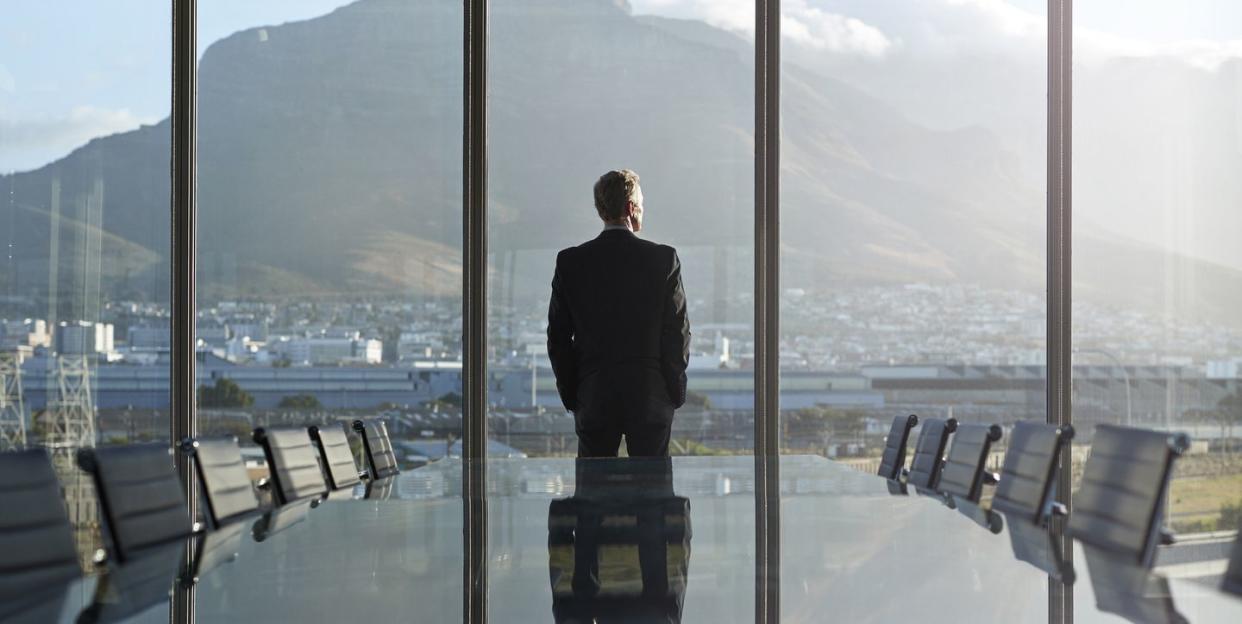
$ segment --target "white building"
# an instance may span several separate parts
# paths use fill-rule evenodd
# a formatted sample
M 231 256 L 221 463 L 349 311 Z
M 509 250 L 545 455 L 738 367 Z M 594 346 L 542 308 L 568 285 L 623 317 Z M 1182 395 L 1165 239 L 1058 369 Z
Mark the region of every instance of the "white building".
M 56 352 L 65 355 L 106 354 L 114 352 L 114 326 L 110 324 L 81 321 L 59 322 L 54 340 Z
M 21 347 L 37 347 L 42 346 L 47 347 L 51 345 L 51 337 L 45 320 L 39 319 L 10 320 L 0 321 L 0 349 L 11 350 Z
M 280 349 L 284 358 L 296 365 L 331 365 L 349 363 L 378 364 L 382 362 L 383 346 L 382 340 L 366 339 L 356 336 L 346 338 L 326 337 L 305 337 L 295 338 L 273 345 L 274 349 Z

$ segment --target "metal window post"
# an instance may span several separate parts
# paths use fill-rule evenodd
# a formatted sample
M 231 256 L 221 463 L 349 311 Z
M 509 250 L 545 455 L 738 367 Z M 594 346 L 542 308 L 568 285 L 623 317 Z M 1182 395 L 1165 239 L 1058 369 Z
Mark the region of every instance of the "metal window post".
M 1047 194 L 1047 423 L 1059 425 L 1072 424 L 1071 268 L 1072 230 L 1071 196 L 1072 21 L 1072 0 L 1048 0 L 1047 13 Z M 1072 622 L 1073 617 L 1073 596 L 1071 587 L 1050 578 L 1048 616 L 1050 623 Z M 1070 502 L 1072 452 L 1063 454 L 1057 476 L 1058 498 L 1069 508 Z M 1065 562 L 1072 561 L 1072 539 L 1060 538 L 1060 545 Z M 1055 523 L 1063 523 L 1061 518 L 1054 518 Z
M 487 567 L 486 444 L 487 440 L 486 385 L 487 242 L 486 183 L 486 132 L 487 0 L 464 0 L 463 229 L 463 449 L 464 571 L 463 621 L 472 624 L 487 622 Z
M 196 160 L 196 91 L 197 87 L 196 0 L 172 0 L 171 203 L 171 312 L 172 356 L 170 382 L 171 415 L 170 443 L 176 445 L 180 440 L 197 434 L 195 396 L 195 346 Z M 180 453 L 174 453 L 177 473 L 186 495 L 190 518 L 197 517 L 196 480 L 186 457 Z M 193 618 L 193 589 L 178 587 L 173 596 L 170 618 L 173 623 L 190 622 Z
M 779 623 L 780 530 L 779 483 L 780 440 L 779 435 L 779 170 L 780 5 L 780 0 L 756 0 L 755 77 L 755 185 L 754 271 L 755 375 L 754 380 L 755 430 L 756 592 L 755 597 L 756 623 Z

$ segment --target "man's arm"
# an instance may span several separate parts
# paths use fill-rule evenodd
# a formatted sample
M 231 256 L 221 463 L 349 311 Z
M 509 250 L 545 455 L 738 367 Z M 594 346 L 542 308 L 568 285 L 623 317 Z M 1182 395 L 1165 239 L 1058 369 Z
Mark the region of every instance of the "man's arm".
M 552 285 L 552 292 L 549 305 L 547 335 L 547 349 L 553 370 L 559 395 L 565 408 L 573 412 L 577 406 L 577 371 L 575 356 L 573 350 L 573 324 L 568 305 L 564 295 L 561 277 L 561 254 L 558 254 Z
M 686 299 L 682 281 L 680 260 L 673 249 L 672 266 L 667 280 L 661 336 L 661 366 L 670 397 L 675 408 L 679 408 L 685 403 L 687 388 L 686 370 L 688 366 L 690 341 L 690 329 L 686 306 Z

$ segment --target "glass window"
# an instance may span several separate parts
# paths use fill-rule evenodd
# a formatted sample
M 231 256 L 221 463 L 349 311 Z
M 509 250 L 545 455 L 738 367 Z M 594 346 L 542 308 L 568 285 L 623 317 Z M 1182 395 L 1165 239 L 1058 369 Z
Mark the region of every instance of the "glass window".
M 783 24 L 782 125 L 781 365 L 782 447 L 786 453 L 823 455 L 874 473 L 887 429 L 896 414 L 1002 424 L 1045 417 L 1045 235 L 1044 212 L 1045 19 L 1042 6 L 996 12 L 981 3 L 836 2 L 785 6 Z
M 52 453 L 84 565 L 100 545 L 98 504 L 88 476 L 76 468 L 77 449 L 109 444 L 169 440 L 170 222 L 170 3 L 134 0 L 120 4 L 7 2 L 0 34 L 0 450 L 43 446 Z
M 237 434 L 255 479 L 267 470 L 250 434 L 253 428 L 312 425 L 345 427 L 363 467 L 361 439 L 349 427 L 356 418 L 385 421 L 401 469 L 408 473 L 430 463 L 455 462 L 461 431 L 462 2 L 355 2 L 332 0 L 263 2 L 220 0 L 199 3 L 197 348 L 198 424 L 203 435 Z M 409 583 L 437 589 L 424 600 L 443 601 L 432 612 L 451 612 L 460 602 L 460 540 L 428 541 L 420 559 L 448 564 L 410 572 Z M 402 480 L 416 489 L 405 496 L 450 499 L 434 513 L 460 516 L 457 483 L 436 474 Z
M 490 577 L 495 584 L 529 583 L 530 595 L 547 595 L 546 554 L 514 552 L 516 530 L 546 531 L 549 499 L 572 495 L 575 484 L 544 476 L 535 460 L 524 470 L 500 457 L 571 458 L 579 451 L 574 418 L 558 394 L 547 350 L 550 296 L 559 251 L 595 240 L 605 227 L 594 206 L 593 187 L 604 172 L 629 168 L 638 174 L 643 197 L 642 239 L 675 247 L 679 260 L 691 333 L 687 403 L 673 417 L 669 447 L 671 455 L 750 455 L 753 451 L 753 164 L 754 90 L 753 5 L 737 7 L 738 21 L 722 21 L 685 3 L 599 0 L 548 2 L 497 0 L 491 3 L 488 81 L 489 298 L 488 327 L 489 480 L 499 489 L 520 478 L 522 496 L 498 494 L 489 504 L 492 562 Z M 694 525 L 695 542 L 712 543 L 712 531 L 738 531 L 721 552 L 695 551 L 691 569 L 753 577 L 753 469 L 747 459 L 744 478 L 705 468 L 707 478 L 730 494 L 737 525 L 709 522 Z M 491 600 L 504 610 L 500 620 L 547 620 L 545 602 L 510 598 Z M 617 291 L 607 268 L 592 263 L 574 296 L 581 303 L 588 289 L 604 298 Z M 726 601 L 710 600 L 722 618 L 753 611 L 753 591 Z M 626 381 L 595 369 L 583 384 L 622 384 L 638 391 L 643 381 Z M 712 580 L 689 580 L 687 602 L 711 588 Z
M 666 12 L 663 3 L 538 3 L 534 5 L 498 0 L 492 8 L 489 79 L 489 425 L 493 441 L 506 447 L 505 453 L 532 456 L 573 456 L 578 451 L 573 418 L 558 395 L 546 348 L 551 286 L 558 251 L 596 239 L 605 225 L 594 208 L 593 186 L 604 172 L 626 168 L 638 173 L 645 206 L 640 238 L 673 246 L 680 260 L 691 334 L 687 401 L 673 420 L 670 449 L 674 455 L 751 453 L 753 442 L 753 73 L 752 36 L 705 16 Z
M 1073 410 L 1078 444 L 1087 444 L 1097 423 L 1184 432 L 1191 436 L 1190 451 L 1177 462 L 1168 503 L 1166 523 L 1178 534 L 1236 530 L 1242 517 L 1242 396 L 1239 384 L 1242 356 L 1242 327 L 1235 299 L 1242 290 L 1242 254 L 1234 236 L 1242 226 L 1237 206 L 1242 191 L 1237 174 L 1242 143 L 1238 113 L 1242 92 L 1237 42 L 1242 36 L 1242 6 L 1227 1 L 1193 0 L 1176 3 L 1130 3 L 1084 0 L 1075 3 L 1073 176 L 1074 210 Z
M 780 329 L 782 478 L 849 470 L 875 475 L 893 417 L 908 415 L 1007 426 L 1018 420 L 1044 421 L 1046 377 L 1045 218 L 1046 19 L 1044 2 L 923 2 L 826 0 L 782 3 Z M 831 539 L 807 538 L 808 548 L 782 550 L 782 612 L 814 612 L 816 595 L 801 586 L 831 568 L 876 565 L 888 536 L 877 531 L 873 541 L 824 550 Z M 782 495 L 782 536 L 822 536 L 812 483 L 794 483 Z M 1046 583 L 1039 575 L 1013 592 L 1025 616 L 1046 613 Z M 1003 439 L 990 455 L 989 466 L 998 471 L 1005 450 Z

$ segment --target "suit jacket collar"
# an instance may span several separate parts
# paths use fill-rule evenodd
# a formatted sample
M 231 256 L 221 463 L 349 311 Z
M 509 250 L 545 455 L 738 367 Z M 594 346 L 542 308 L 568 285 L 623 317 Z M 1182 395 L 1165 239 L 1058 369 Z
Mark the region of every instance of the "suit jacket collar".
M 637 236 L 634 232 L 628 229 L 606 229 L 601 232 L 597 238 L 636 238 Z

